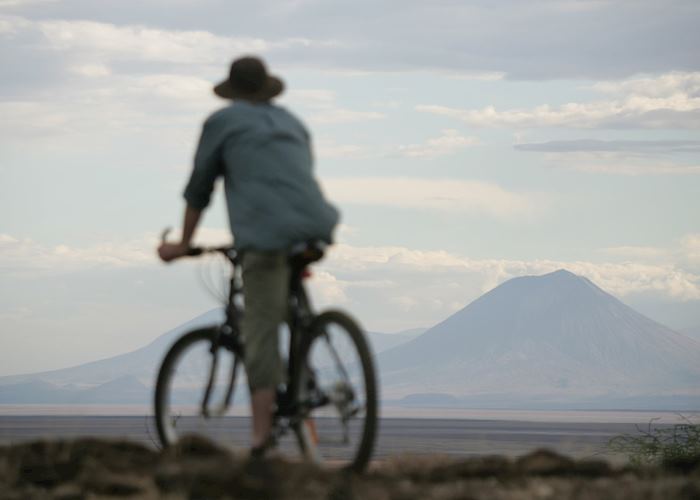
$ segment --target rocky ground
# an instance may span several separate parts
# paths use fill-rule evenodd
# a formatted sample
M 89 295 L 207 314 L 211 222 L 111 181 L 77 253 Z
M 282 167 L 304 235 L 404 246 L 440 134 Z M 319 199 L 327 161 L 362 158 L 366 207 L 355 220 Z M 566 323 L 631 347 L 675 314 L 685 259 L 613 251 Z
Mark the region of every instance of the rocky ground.
M 573 460 L 546 450 L 539 450 L 515 460 L 497 456 L 456 460 L 442 456 L 400 456 L 373 465 L 370 471 L 360 476 L 277 459 L 266 460 L 263 464 L 236 457 L 208 442 L 191 438 L 175 448 L 161 453 L 132 442 L 91 439 L 69 441 L 42 441 L 0 448 L 0 499 L 61 499 L 154 498 L 177 499 L 327 499 L 331 500 L 370 499 L 394 500 L 423 499 L 625 499 L 700 499 L 700 460 L 679 462 L 652 469 L 614 467 L 603 461 Z

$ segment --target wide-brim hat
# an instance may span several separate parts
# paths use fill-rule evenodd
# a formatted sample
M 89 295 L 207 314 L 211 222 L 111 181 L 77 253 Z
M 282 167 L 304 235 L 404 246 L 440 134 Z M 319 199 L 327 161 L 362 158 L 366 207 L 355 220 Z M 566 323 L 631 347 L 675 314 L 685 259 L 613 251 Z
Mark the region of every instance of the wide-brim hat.
M 268 100 L 280 94 L 284 89 L 284 82 L 279 78 L 269 74 L 263 61 L 256 57 L 247 56 L 234 60 L 230 69 L 229 78 L 223 81 L 214 87 L 214 93 L 223 98 L 231 99 L 242 98 L 254 100 Z

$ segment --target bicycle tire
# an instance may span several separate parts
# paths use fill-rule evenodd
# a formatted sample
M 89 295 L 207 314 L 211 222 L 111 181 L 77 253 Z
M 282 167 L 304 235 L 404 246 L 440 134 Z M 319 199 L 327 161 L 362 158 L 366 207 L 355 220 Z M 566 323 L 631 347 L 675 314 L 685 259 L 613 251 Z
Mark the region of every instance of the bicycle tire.
M 308 459 L 324 464 L 360 472 L 365 469 L 371 457 L 378 426 L 378 390 L 372 354 L 364 334 L 354 319 L 342 311 L 331 310 L 322 313 L 315 318 L 309 329 L 309 333 L 302 338 L 300 349 L 300 361 L 294 379 L 293 393 L 302 417 L 294 428 L 302 454 Z M 311 385 L 318 385 L 321 391 L 335 392 L 340 382 L 342 393 L 344 384 L 350 385 L 353 391 L 352 400 L 358 399 L 358 404 L 364 403 L 364 412 L 353 425 L 355 442 L 343 450 L 341 446 L 326 446 L 322 432 L 333 432 L 333 419 L 337 418 L 328 405 L 305 409 L 308 387 L 304 387 L 312 379 Z M 347 348 L 343 354 L 350 361 L 354 353 L 357 359 L 338 369 L 340 381 L 336 381 L 333 387 L 322 387 L 326 382 L 322 379 L 334 370 L 323 365 L 338 365 L 339 355 L 329 363 L 325 360 L 322 345 L 324 341 L 331 347 L 331 336 L 336 348 Z M 352 382 L 349 372 L 357 372 L 356 380 Z M 340 413 L 344 411 L 339 406 L 335 409 Z M 346 426 L 342 432 L 350 434 Z M 328 352 L 334 348 L 327 347 Z M 351 354 L 347 349 L 355 351 Z
M 230 426 L 219 416 L 203 416 L 197 409 L 197 405 L 201 403 L 207 384 L 211 366 L 205 356 L 201 369 L 197 367 L 185 376 L 196 384 L 194 388 L 178 389 L 177 384 L 177 371 L 191 359 L 182 357 L 194 355 L 198 358 L 191 362 L 196 365 L 200 363 L 200 358 L 207 352 L 211 355 L 211 348 L 218 336 L 217 327 L 213 326 L 190 331 L 181 336 L 172 346 L 164 357 L 158 373 L 154 397 L 154 411 L 158 436 L 161 445 L 165 448 L 175 444 L 184 434 L 195 434 L 218 441 L 222 434 L 231 434 Z M 177 415 L 175 405 L 178 397 L 185 407 L 192 406 L 192 416 L 186 413 Z M 231 356 L 232 363 L 236 362 L 235 355 L 220 345 L 215 351 L 217 356 L 225 354 Z M 183 420 L 180 425 L 176 423 L 182 416 Z M 219 389 L 227 384 L 219 384 Z

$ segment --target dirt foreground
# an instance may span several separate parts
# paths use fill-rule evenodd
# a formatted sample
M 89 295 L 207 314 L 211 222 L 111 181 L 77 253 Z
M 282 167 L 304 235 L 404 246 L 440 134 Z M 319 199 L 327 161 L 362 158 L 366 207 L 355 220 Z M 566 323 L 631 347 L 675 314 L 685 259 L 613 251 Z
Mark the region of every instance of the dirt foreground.
M 201 439 L 190 438 L 174 449 L 158 452 L 133 442 L 84 439 L 65 441 L 41 441 L 0 448 L 0 499 L 58 499 L 155 498 L 178 499 L 271 499 L 328 500 L 375 499 L 387 500 L 430 499 L 592 499 L 700 499 L 700 460 L 674 464 L 663 468 L 637 469 L 614 467 L 603 461 L 583 460 L 576 461 L 547 450 L 539 450 L 515 460 L 499 456 L 464 459 L 453 459 L 442 456 L 399 456 L 372 466 L 368 472 L 360 476 L 336 471 L 323 470 L 308 464 L 287 462 L 280 459 L 269 459 L 262 463 L 234 457 L 229 452 Z

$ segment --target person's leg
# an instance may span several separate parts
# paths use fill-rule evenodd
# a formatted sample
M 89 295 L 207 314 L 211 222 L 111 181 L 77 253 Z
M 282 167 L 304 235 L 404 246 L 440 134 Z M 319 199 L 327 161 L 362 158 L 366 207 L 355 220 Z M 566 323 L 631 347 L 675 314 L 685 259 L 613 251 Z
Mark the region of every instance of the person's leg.
M 282 368 L 279 353 L 278 328 L 286 317 L 288 302 L 289 271 L 286 254 L 282 253 L 270 253 L 248 252 L 243 257 L 243 280 L 245 307 L 241 327 L 245 342 L 245 363 L 251 395 L 251 406 L 253 422 L 253 431 L 252 446 L 256 448 L 266 444 L 270 434 L 277 386 L 282 382 Z
M 268 441 L 272 426 L 272 417 L 276 394 L 276 390 L 266 388 L 252 391 L 251 398 L 251 404 L 253 419 L 253 425 L 252 448 L 259 448 L 264 446 Z

